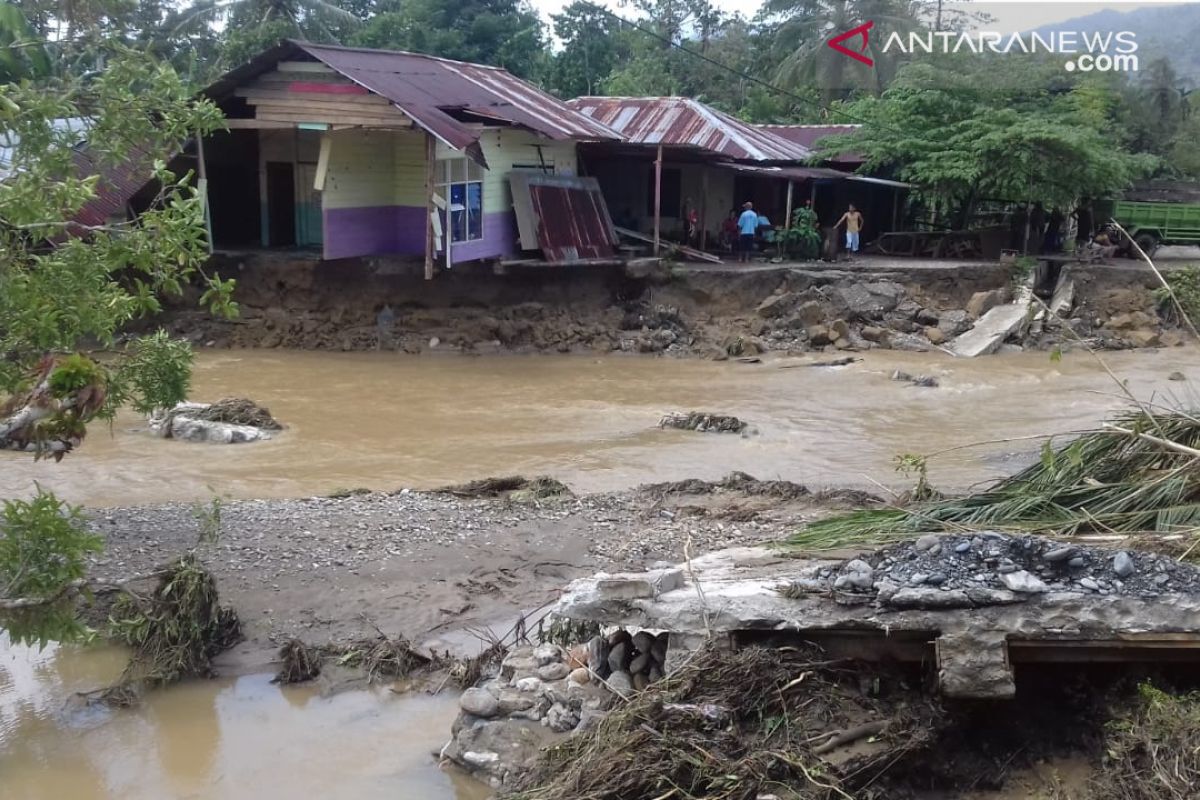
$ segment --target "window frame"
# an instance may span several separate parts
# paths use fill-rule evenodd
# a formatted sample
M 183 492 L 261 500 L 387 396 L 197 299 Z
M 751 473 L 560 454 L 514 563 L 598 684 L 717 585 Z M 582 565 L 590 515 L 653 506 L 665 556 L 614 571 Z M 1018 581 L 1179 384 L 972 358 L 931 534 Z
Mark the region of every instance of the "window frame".
M 483 220 L 484 194 L 484 170 L 474 161 L 464 156 L 445 158 L 437 158 L 435 166 L 435 185 L 445 203 L 445 226 L 451 244 L 465 244 L 484 240 Z M 451 197 L 456 186 L 461 186 L 463 199 L 461 209 L 455 209 Z M 473 212 L 470 204 L 471 184 L 478 185 L 478 210 Z M 461 210 L 462 216 L 462 238 L 459 237 L 459 228 L 454 223 L 454 214 Z M 474 214 L 478 214 L 478 221 L 474 219 Z

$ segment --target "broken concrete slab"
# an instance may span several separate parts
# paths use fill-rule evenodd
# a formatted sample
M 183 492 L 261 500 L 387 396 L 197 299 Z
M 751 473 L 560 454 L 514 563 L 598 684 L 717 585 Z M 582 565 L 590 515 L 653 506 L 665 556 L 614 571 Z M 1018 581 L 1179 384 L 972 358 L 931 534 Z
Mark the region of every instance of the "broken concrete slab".
M 1140 648 L 1145 653 L 1183 641 L 1200 643 L 1200 570 L 1143 552 L 1130 556 L 1135 572 L 1122 581 L 1113 568 L 1114 556 L 1106 550 L 1079 548 L 1084 567 L 1076 558 L 1056 561 L 1061 542 L 987 532 L 970 538 L 944 535 L 937 550 L 916 551 L 912 544 L 897 545 L 850 561 L 802 558 L 780 561 L 775 551 L 750 547 L 707 554 L 679 568 L 679 583 L 648 596 L 645 587 L 636 598 L 613 588 L 618 577 L 651 584 L 641 573 L 577 580 L 569 586 L 553 612 L 563 617 L 637 629 L 669 631 L 668 669 L 705 638 L 788 633 L 804 638 L 877 637 L 880 647 L 865 646 L 865 652 L 883 651 L 887 642 L 907 641 L 923 648 L 935 643 L 941 690 L 950 697 L 1009 698 L 1014 690 L 1007 646 L 1016 641 L 1024 651 L 1077 652 L 1079 646 L 1114 650 L 1126 655 Z M 859 587 L 868 567 L 875 579 L 870 589 Z M 857 578 L 834 588 L 845 574 Z M 907 573 L 920 569 L 920 581 Z
M 1013 303 L 994 307 L 977 320 L 974 327 L 957 337 L 950 345 L 951 352 L 964 357 L 974 357 L 994 353 L 1009 338 L 1020 333 L 1030 320 L 1030 302 L 1032 293 L 1029 287 L 1022 287 Z

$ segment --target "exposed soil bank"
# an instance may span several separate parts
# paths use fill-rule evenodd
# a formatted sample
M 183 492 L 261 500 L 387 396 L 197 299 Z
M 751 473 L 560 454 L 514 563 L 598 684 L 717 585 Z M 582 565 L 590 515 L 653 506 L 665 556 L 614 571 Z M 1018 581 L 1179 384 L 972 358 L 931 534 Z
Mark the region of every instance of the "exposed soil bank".
M 678 494 L 669 487 L 651 487 L 631 492 L 520 502 L 511 498 L 465 499 L 443 494 L 404 491 L 300 500 L 228 502 L 222 509 L 220 543 L 200 551 L 202 561 L 217 578 L 222 600 L 237 609 L 247 640 L 217 661 L 227 672 L 263 671 L 286 639 L 296 636 L 314 645 L 376 635 L 375 625 L 390 635 L 403 634 L 416 642 L 471 653 L 479 649 L 477 640 L 463 632 L 468 626 L 492 627 L 502 635 L 520 615 L 553 601 L 569 581 L 602 569 L 641 568 L 659 559 L 679 560 L 687 547 L 698 553 L 724 546 L 776 540 L 823 509 L 861 500 L 860 495 L 808 495 L 800 491 L 780 492 L 791 484 L 749 483 L 715 492 L 699 483 Z M 168 554 L 184 552 L 196 542 L 197 523 L 191 506 L 170 505 L 109 509 L 93 514 L 95 530 L 105 537 L 105 550 L 93 569 L 100 578 L 120 578 L 154 569 Z
M 582 268 L 528 269 L 498 276 L 480 267 L 456 269 L 427 282 L 407 264 L 362 259 L 322 262 L 301 254 L 249 253 L 214 255 L 209 267 L 223 276 L 236 278 L 241 317 L 231 322 L 215 320 L 194 309 L 193 297 L 169 314 L 168 328 L 201 344 L 216 347 L 279 347 L 349 351 L 371 349 L 534 352 L 623 351 L 718 358 L 756 355 L 761 352 L 884 348 L 930 349 L 966 330 L 985 309 L 973 296 L 994 290 L 999 298 L 1013 282 L 1012 265 L 993 263 L 958 264 L 873 258 L 837 265 L 663 266 L 646 269 Z M 1147 346 L 1182 341 L 1171 331 L 1164 339 L 1152 292 L 1157 283 L 1149 270 L 1132 263 L 1072 268 L 1077 277 L 1075 311 L 1064 320 L 1074 334 L 1057 332 L 1054 325 L 1025 344 L 1048 347 L 1086 337 L 1102 347 Z

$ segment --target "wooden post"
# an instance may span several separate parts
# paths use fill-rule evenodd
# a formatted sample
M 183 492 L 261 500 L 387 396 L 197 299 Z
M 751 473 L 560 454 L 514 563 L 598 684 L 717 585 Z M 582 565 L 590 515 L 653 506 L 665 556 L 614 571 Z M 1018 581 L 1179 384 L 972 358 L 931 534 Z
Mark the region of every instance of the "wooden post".
M 445 184 L 446 184 L 444 201 L 445 205 L 444 246 L 445 252 L 445 269 L 450 270 L 452 266 L 451 256 L 452 242 L 452 221 L 451 196 L 451 159 L 447 159 L 445 170 Z
M 424 272 L 426 280 L 432 280 L 433 276 L 435 246 L 432 216 L 436 213 L 433 198 L 435 190 L 436 142 L 432 134 L 426 133 L 426 168 L 425 183 L 427 212 L 425 216 L 425 255 Z
M 701 198 L 699 219 L 701 227 L 699 245 L 700 250 L 706 250 L 707 236 L 707 197 L 709 190 L 709 170 L 706 164 L 701 166 Z
M 214 249 L 211 213 L 209 205 L 208 185 L 206 163 L 203 142 L 203 136 L 197 133 L 196 137 L 198 164 L 198 190 L 201 195 L 204 217 L 208 252 L 212 254 Z
M 794 183 L 790 178 L 787 183 L 784 226 L 785 230 L 791 228 L 791 224 L 793 208 L 793 199 Z
M 655 164 L 654 211 L 654 232 L 653 253 L 657 256 L 660 249 L 661 201 L 661 184 L 663 149 L 661 143 L 657 149 Z

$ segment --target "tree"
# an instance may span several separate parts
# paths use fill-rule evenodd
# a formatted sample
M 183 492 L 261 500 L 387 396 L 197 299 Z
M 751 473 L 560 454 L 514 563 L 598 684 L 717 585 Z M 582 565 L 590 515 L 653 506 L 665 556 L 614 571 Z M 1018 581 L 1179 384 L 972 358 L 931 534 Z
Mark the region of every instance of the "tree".
M 45 77 L 52 72 L 51 62 L 45 46 L 18 7 L 5 2 L 0 2 L 0 82 L 8 82 L 26 79 Z
M 204 301 L 215 313 L 233 314 L 232 283 L 203 275 L 199 269 L 207 254 L 202 202 L 188 175 L 173 175 L 164 164 L 191 137 L 220 127 L 221 114 L 211 102 L 196 99 L 171 67 L 145 55 L 119 49 L 95 77 L 40 85 L 28 82 L 0 85 L 0 136 L 9 146 L 8 172 L 0 183 L 0 399 L 0 447 L 20 446 L 59 460 L 81 442 L 92 419 L 109 417 L 124 403 L 142 410 L 171 405 L 185 398 L 191 349 L 160 334 L 138 340 L 122 355 L 101 361 L 74 351 L 81 341 L 94 341 L 111 350 L 117 330 L 140 314 L 159 310 L 158 294 L 178 291 L 195 278 L 205 284 Z M 71 613 L 74 592 L 82 588 L 82 559 L 98 545 L 83 526 L 79 514 L 41 489 L 32 501 L 9 500 L 0 513 L 0 623 L 15 639 L 40 641 L 78 634 L 81 629 Z M 160 187 L 152 205 L 135 220 L 85 224 L 78 222 L 80 210 L 96 198 L 104 169 L 121 168 Z
M 545 43 L 542 22 L 535 10 L 524 0 L 382 0 L 374 7 L 374 15 L 352 39 L 352 44 L 368 47 L 411 51 L 460 60 L 499 66 L 520 77 L 532 78 L 541 70 L 545 56 Z
M 620 60 L 628 56 L 628 38 L 622 35 L 619 22 L 586 0 L 576 0 L 564 8 L 561 13 L 551 15 L 555 35 L 563 42 L 562 49 L 552 57 L 547 76 L 547 88 L 558 96 L 566 98 L 598 94 Z
M 917 185 L 922 194 L 955 210 L 956 225 L 968 223 L 974 204 L 981 199 L 1040 202 L 1066 206 L 1082 196 L 1100 197 L 1122 188 L 1154 165 L 1154 158 L 1132 155 L 1105 134 L 1098 110 L 1090 117 L 1078 113 L 1079 100 L 1059 64 L 998 59 L 951 60 L 940 68 L 931 63 L 909 64 L 879 99 L 866 98 L 849 107 L 852 115 L 865 121 L 858 133 L 826 139 L 825 150 L 830 153 L 857 152 L 866 156 L 866 168 L 887 170 Z

